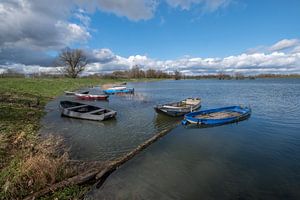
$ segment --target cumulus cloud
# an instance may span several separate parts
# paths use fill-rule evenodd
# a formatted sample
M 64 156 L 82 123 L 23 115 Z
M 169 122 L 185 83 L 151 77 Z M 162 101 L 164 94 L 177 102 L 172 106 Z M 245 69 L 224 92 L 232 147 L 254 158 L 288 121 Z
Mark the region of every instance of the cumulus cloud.
M 87 27 L 82 23 L 72 23 L 67 20 L 72 14 L 72 9 L 75 9 L 74 5 L 67 0 L 54 0 L 50 2 L 35 0 L 28 1 L 30 0 L 1 0 L 0 5 L 0 64 L 11 63 L 13 62 L 18 63 L 28 64 L 49 65 L 52 58 L 47 54 L 47 51 L 52 51 L 59 50 L 74 43 L 85 42 L 91 37 Z
M 49 51 L 56 52 L 65 47 L 79 42 L 83 44 L 91 38 L 89 14 L 95 10 L 99 10 L 117 15 L 134 21 L 152 19 L 158 4 L 159 0 L 92 0 L 88 2 L 81 0 L 52 0 L 51 2 L 36 0 L 1 0 L 0 5 L 0 73 L 2 73 L 7 69 L 12 69 L 24 73 L 47 72 L 56 74 L 57 70 L 51 66 L 55 57 L 49 55 Z M 144 55 L 133 55 L 128 57 L 124 57 L 115 54 L 108 48 L 85 50 L 91 64 L 87 66 L 86 74 L 101 73 L 106 73 L 118 70 L 126 70 L 135 65 L 139 65 L 143 69 L 147 69 L 151 68 L 171 72 L 176 69 L 190 75 L 207 74 L 222 72 L 265 73 L 300 73 L 300 43 L 299 39 L 284 39 L 268 47 L 264 46 L 257 47 L 246 53 L 222 58 L 185 57 L 172 60 L 157 60 Z M 214 11 L 230 4 L 232 0 L 165 0 L 168 5 L 187 10 L 194 6 L 198 6 L 207 11 Z
M 8 70 L 12 70 L 12 71 L 24 74 L 37 74 L 41 73 L 52 74 L 58 74 L 59 72 L 58 68 L 52 67 L 46 67 L 38 65 L 28 65 L 17 63 L 13 63 L 15 64 L 5 65 L 0 65 L 0 74 L 3 73 L 4 73 Z
M 86 74 L 101 73 L 109 73 L 118 70 L 127 70 L 137 65 L 142 69 L 146 70 L 150 68 L 167 72 L 173 72 L 174 70 L 178 70 L 188 75 L 211 74 L 215 74 L 220 72 L 231 73 L 239 72 L 247 74 L 272 73 L 300 73 L 300 52 L 273 52 L 271 53 L 256 53 L 250 54 L 244 53 L 239 55 L 222 58 L 211 58 L 191 57 L 187 57 L 171 60 L 160 60 L 152 59 L 144 55 L 140 55 L 130 56 L 127 58 L 116 55 L 110 62 L 96 62 L 89 65 Z M 107 54 L 108 59 L 111 54 Z M 104 50 L 99 50 L 97 51 L 101 52 Z M 105 53 L 101 55 L 105 57 Z
M 130 20 L 134 21 L 151 19 L 154 15 L 157 7 L 161 1 L 157 0 L 93 0 L 89 1 L 79 0 L 53 0 L 49 1 L 31 0 L 1 0 L 0 5 L 0 64 L 11 63 L 36 64 L 41 65 L 49 65 L 52 58 L 48 56 L 48 51 L 56 51 L 75 44 L 85 44 L 91 38 L 90 27 L 91 18 L 88 16 L 96 10 L 114 14 L 121 17 L 125 17 Z M 214 10 L 227 4 L 230 0 L 166 0 L 168 4 L 174 7 L 179 6 L 185 9 L 189 8 L 193 4 L 201 4 L 209 10 Z M 91 59 L 100 59 L 96 57 Z M 113 55 L 110 59 L 114 59 Z
M 32 1 L 25 0 L 21 1 L 13 0 L 7 1 L 5 0 L 0 3 L 0 47 L 5 48 L 14 48 L 25 47 L 38 50 L 55 49 L 63 47 L 75 41 L 86 41 L 89 37 L 89 33 L 83 25 L 71 23 L 66 20 L 71 14 L 71 9 L 67 1 L 61 1 L 55 0 L 50 3 L 45 3 L 45 1 L 32 0 Z
M 230 56 L 223 58 L 212 58 L 190 57 L 186 56 L 182 58 L 171 60 L 159 60 L 150 58 L 144 55 L 136 55 L 127 57 L 123 57 L 115 54 L 108 48 L 101 49 L 85 50 L 91 63 L 88 65 L 84 74 L 86 75 L 98 73 L 110 73 L 117 70 L 127 70 L 137 65 L 142 69 L 146 70 L 151 68 L 152 69 L 161 70 L 167 72 L 172 72 L 175 70 L 179 70 L 187 75 L 214 74 L 221 72 L 230 73 L 240 72 L 246 74 L 273 73 L 300 73 L 300 54 L 298 46 L 295 46 L 298 48 L 287 52 L 278 52 L 280 51 L 269 52 L 243 53 L 239 55 Z M 38 65 L 13 64 L 11 65 L 0 65 L 1 71 L 6 68 L 12 69 L 24 73 L 43 72 L 56 73 L 55 68 L 48 67 L 44 68 Z

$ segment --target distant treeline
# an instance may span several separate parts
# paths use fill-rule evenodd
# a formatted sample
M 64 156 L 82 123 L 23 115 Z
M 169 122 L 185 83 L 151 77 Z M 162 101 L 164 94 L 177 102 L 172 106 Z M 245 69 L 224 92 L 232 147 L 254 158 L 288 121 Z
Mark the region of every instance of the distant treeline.
M 143 70 L 138 67 L 133 67 L 132 69 L 124 71 L 115 71 L 111 73 L 103 75 L 104 76 L 110 78 L 171 78 L 175 75 L 168 73 L 164 72 L 160 70 L 149 69 L 147 70 Z
M 111 73 L 99 73 L 91 75 L 84 76 L 84 77 L 97 78 L 109 78 L 116 79 L 120 78 L 124 79 L 135 78 L 153 78 L 164 79 L 173 78 L 177 80 L 181 79 L 183 77 L 181 73 L 177 70 L 171 73 L 167 73 L 162 71 L 162 70 L 149 69 L 145 70 L 140 69 L 138 66 L 133 66 L 130 70 L 120 71 L 115 71 Z M 26 75 L 22 73 L 12 70 L 8 70 L 8 71 L 2 74 L 0 74 L 0 77 L 43 77 L 56 78 L 63 77 L 66 75 L 62 74 L 58 74 L 40 73 L 28 74 Z
M 210 79 L 229 80 L 234 79 L 239 80 L 247 79 L 266 78 L 300 78 L 300 74 L 266 74 L 248 75 L 243 75 L 242 73 L 228 74 L 223 73 L 219 73 L 219 74 L 206 75 L 188 76 L 184 76 L 184 78 L 189 79 Z
M 101 73 L 89 75 L 83 77 L 94 78 L 121 79 L 140 78 L 174 79 L 178 80 L 181 79 L 210 79 L 229 80 L 233 79 L 240 80 L 245 79 L 268 78 L 300 78 L 300 74 L 269 74 L 247 75 L 243 75 L 242 73 L 228 74 L 223 73 L 207 75 L 185 75 L 177 70 L 173 72 L 167 73 L 160 70 L 151 69 L 143 70 L 136 66 L 131 69 L 123 71 L 115 71 L 111 73 Z M 60 78 L 66 76 L 62 74 L 36 73 L 32 74 L 25 74 L 12 70 L 8 70 L 4 73 L 0 74 L 0 78 L 9 77 L 20 77 L 18 78 L 27 77 L 34 77 L 55 78 Z

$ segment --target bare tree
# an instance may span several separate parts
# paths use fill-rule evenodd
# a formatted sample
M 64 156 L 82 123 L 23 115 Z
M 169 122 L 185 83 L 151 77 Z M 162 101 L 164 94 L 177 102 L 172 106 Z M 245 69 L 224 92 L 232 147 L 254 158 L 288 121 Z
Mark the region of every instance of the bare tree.
M 83 51 L 84 50 L 78 49 L 71 49 L 67 48 L 60 53 L 58 59 L 58 65 L 63 68 L 60 71 L 65 75 L 72 78 L 77 78 L 80 73 L 84 71 L 86 66 L 88 63 L 87 57 L 86 56 Z

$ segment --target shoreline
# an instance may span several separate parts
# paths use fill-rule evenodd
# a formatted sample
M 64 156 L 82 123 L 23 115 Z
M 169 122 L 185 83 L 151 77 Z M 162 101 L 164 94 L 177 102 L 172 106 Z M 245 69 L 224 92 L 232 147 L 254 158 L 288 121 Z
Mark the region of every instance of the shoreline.
M 57 148 L 65 148 L 59 138 L 52 138 L 44 139 L 38 133 L 41 126 L 40 121 L 45 114 L 45 107 L 48 102 L 60 95 L 66 90 L 74 90 L 93 85 L 118 84 L 125 82 L 134 82 L 159 81 L 164 79 L 112 79 L 80 78 L 76 79 L 60 78 L 0 78 L 0 90 L 1 94 L 0 101 L 0 107 L 2 112 L 0 115 L 0 125 L 1 129 L 0 133 L 0 151 L 1 161 L 0 166 L 1 170 L 0 175 L 0 182 L 2 186 L 0 193 L 1 199 L 18 199 L 23 198 L 48 186 L 74 176 L 76 173 L 85 171 L 86 166 L 97 168 L 104 166 L 103 163 L 95 162 L 73 161 L 68 159 L 67 151 L 57 153 Z M 71 186 L 55 192 L 49 196 L 45 196 L 44 199 L 51 199 L 59 197 L 63 199 L 77 198 L 81 198 L 88 190 L 91 185 L 84 185 L 82 186 Z
M 17 199 L 27 197 L 31 197 L 36 192 L 42 191 L 45 189 L 52 194 L 45 196 L 43 194 L 43 199 L 52 199 L 57 198 L 61 199 L 82 198 L 89 190 L 94 183 L 104 180 L 123 162 L 114 160 L 115 163 L 106 162 L 71 160 L 64 154 L 57 154 L 56 147 L 63 147 L 58 138 L 47 140 L 43 142 L 38 134 L 41 125 L 40 122 L 45 113 L 45 105 L 54 98 L 62 94 L 64 90 L 74 90 L 93 85 L 101 86 L 109 86 L 126 82 L 146 82 L 167 80 L 171 79 L 86 79 L 66 79 L 16 78 L 0 78 L 0 90 L 1 94 L 0 101 L 0 107 L 3 112 L 0 116 L 0 147 L 1 165 L 0 182 L 2 186 L 0 195 L 0 199 Z M 36 160 L 43 164 L 48 163 L 50 168 L 44 168 L 52 173 L 40 173 L 35 177 L 33 172 L 36 172 L 45 165 L 39 165 Z M 82 185 L 78 186 L 78 184 L 60 185 L 65 180 L 81 182 Z M 51 186 L 58 184 L 57 191 L 52 193 L 53 189 Z M 37 179 L 49 179 L 44 182 L 38 182 Z M 13 187 L 22 188 L 21 190 L 15 190 Z M 91 181 L 87 184 L 83 184 L 87 180 Z M 44 152 L 43 148 L 47 149 L 48 152 Z M 30 166 L 29 170 L 24 168 Z M 24 193 L 26 195 L 17 196 Z M 60 172 L 65 170 L 69 172 Z M 51 171 L 53 168 L 58 169 Z M 50 185 L 50 189 L 46 187 Z M 17 182 L 9 181 L 13 180 Z

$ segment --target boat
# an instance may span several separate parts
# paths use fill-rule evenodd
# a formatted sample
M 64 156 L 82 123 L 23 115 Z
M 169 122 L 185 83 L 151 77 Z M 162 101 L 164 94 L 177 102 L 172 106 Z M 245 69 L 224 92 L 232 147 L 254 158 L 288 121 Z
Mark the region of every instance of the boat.
M 90 120 L 99 121 L 107 120 L 116 116 L 117 112 L 112 110 L 95 106 L 71 101 L 61 101 L 60 103 L 61 115 L 64 116 L 74 118 Z
M 66 91 L 64 91 L 65 95 L 69 95 L 82 94 L 88 94 L 89 92 L 90 91 L 79 92 L 81 93 L 76 92 Z
M 178 102 L 163 104 L 157 105 L 153 108 L 159 113 L 163 113 L 172 116 L 182 116 L 193 111 L 198 110 L 201 106 L 201 99 L 199 98 L 187 98 L 183 100 Z
M 125 93 L 134 93 L 134 88 L 128 88 L 124 86 L 115 86 L 107 89 L 102 91 L 106 94 L 110 94 Z
M 85 100 L 107 100 L 109 96 L 104 94 L 96 95 L 91 94 L 87 94 L 75 93 L 75 95 L 78 99 Z
M 213 109 L 205 110 L 194 112 L 189 113 L 184 116 L 184 120 L 182 120 L 182 124 L 185 125 L 191 124 L 202 125 L 221 125 L 229 123 L 236 122 L 246 119 L 251 115 L 251 109 L 250 107 L 238 106 L 231 106 L 229 107 L 225 107 Z

